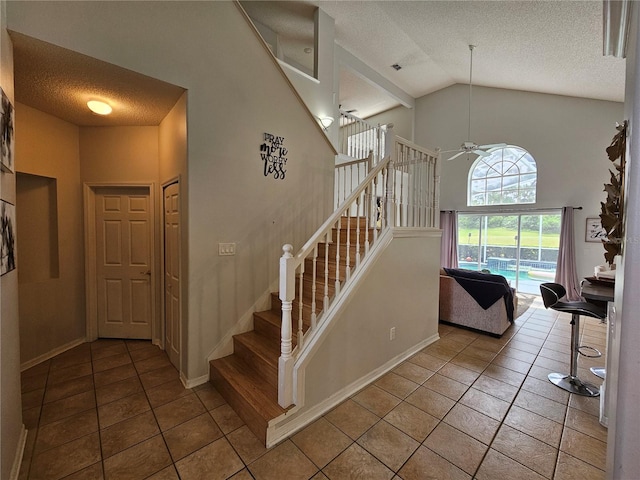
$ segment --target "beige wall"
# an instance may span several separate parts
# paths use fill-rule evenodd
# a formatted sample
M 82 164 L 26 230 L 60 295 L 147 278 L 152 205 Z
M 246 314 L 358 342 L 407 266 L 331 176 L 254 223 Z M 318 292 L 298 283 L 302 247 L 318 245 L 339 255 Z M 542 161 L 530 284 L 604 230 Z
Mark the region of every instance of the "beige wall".
M 14 30 L 180 86 L 187 89 L 188 155 L 188 197 L 188 294 L 187 338 L 188 352 L 182 363 L 188 379 L 206 377 L 208 370 L 206 359 L 215 346 L 277 278 L 278 262 L 283 244 L 291 243 L 298 249 L 330 213 L 333 197 L 333 150 L 313 117 L 291 90 L 290 85 L 236 5 L 231 2 L 124 2 L 114 9 L 109 2 L 12 2 L 9 8 L 9 26 Z M 264 176 L 259 150 L 265 132 L 284 137 L 288 153 L 287 174 L 284 181 Z M 216 249 L 219 242 L 236 242 L 236 256 L 219 257 Z M 89 26 L 87 17 L 95 19 Z
M 559 208 L 563 206 L 582 206 L 583 210 L 575 211 L 575 242 L 578 278 L 593 275 L 593 266 L 604 263 L 602 245 L 584 242 L 586 218 L 599 216 L 600 201 L 604 200 L 603 184 L 608 181 L 610 164 L 605 152 L 615 132 L 615 123 L 623 120 L 623 103 L 612 102 L 483 87 L 475 87 L 473 94 L 472 140 L 480 144 L 503 142 L 525 148 L 534 156 L 538 167 L 538 181 L 537 202 L 528 208 Z M 468 86 L 455 85 L 418 99 L 416 103 L 416 143 L 431 148 L 440 147 L 444 150 L 457 149 L 467 135 L 468 103 Z M 451 161 L 445 161 L 452 154 L 443 154 L 441 165 L 440 208 L 455 210 L 473 210 L 466 205 L 468 171 L 475 158 L 469 161 L 463 156 Z
M 18 273 L 20 252 L 17 252 L 17 269 L 0 277 L 0 443 L 0 479 L 10 478 L 12 467 L 18 467 L 16 455 L 20 452 L 23 428 L 22 424 L 20 386 L 20 366 L 18 300 Z M 0 4 L 0 85 L 15 107 L 13 81 L 13 54 L 11 41 L 6 31 L 6 4 L 3 0 Z M 0 173 L 0 198 L 14 204 L 16 200 L 15 174 Z
M 21 281 L 19 290 L 21 354 L 22 364 L 27 363 L 75 341 L 83 340 L 85 336 L 84 243 L 82 213 L 82 186 L 80 178 L 79 137 L 78 127 L 22 104 L 18 104 L 16 110 L 16 168 L 20 172 L 56 179 L 58 226 L 58 277 L 39 280 Z M 26 217 L 31 213 L 18 203 L 17 210 L 19 225 L 29 227 Z M 39 236 L 40 231 L 22 231 L 18 238 L 18 245 L 28 247 L 29 243 L 20 242 L 22 237 L 28 242 L 28 237 Z M 34 255 L 27 250 L 23 250 L 22 255 Z
M 394 134 L 408 140 L 413 142 L 414 134 L 414 117 L 415 109 L 409 108 L 402 106 L 397 107 L 367 118 L 366 121 L 372 124 L 387 124 L 392 123 Z

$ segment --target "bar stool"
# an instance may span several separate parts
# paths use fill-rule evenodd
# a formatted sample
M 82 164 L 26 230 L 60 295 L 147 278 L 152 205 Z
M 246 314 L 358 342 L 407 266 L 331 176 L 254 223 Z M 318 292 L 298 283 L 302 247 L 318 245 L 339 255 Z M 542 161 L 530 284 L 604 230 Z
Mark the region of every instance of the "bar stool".
M 592 358 L 600 357 L 601 353 L 597 349 L 587 346 L 579 346 L 579 330 L 580 314 L 603 320 L 606 316 L 606 311 L 595 305 L 585 302 L 561 302 L 560 299 L 566 295 L 566 290 L 562 285 L 555 283 L 544 283 L 539 286 L 545 308 L 550 308 L 557 311 L 571 313 L 572 317 L 571 324 L 571 349 L 570 374 L 552 373 L 548 375 L 549 380 L 557 386 L 571 393 L 592 397 L 600 396 L 598 387 L 580 380 L 577 376 L 577 366 L 578 354 Z M 591 350 L 596 353 L 590 355 L 582 352 L 581 350 Z

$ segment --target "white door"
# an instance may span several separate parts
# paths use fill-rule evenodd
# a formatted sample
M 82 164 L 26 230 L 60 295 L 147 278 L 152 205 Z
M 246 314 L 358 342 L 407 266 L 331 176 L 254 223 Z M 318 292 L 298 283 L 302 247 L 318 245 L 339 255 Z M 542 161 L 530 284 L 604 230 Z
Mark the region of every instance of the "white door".
M 164 253 L 165 265 L 164 270 L 165 332 L 165 348 L 173 365 L 179 368 L 180 344 L 181 340 L 180 331 L 180 238 L 179 186 L 178 182 L 164 187 Z
M 151 276 L 153 234 L 150 196 L 148 187 L 104 187 L 95 189 L 96 249 L 96 278 L 98 329 L 98 337 L 151 339 L 152 313 Z

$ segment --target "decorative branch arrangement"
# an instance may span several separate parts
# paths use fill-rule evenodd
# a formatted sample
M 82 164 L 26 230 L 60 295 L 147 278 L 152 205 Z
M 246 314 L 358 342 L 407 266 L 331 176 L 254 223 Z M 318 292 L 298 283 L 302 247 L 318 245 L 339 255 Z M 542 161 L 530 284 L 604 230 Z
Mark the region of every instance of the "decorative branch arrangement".
M 615 171 L 610 170 L 610 183 L 604 185 L 604 190 L 607 194 L 606 202 L 601 202 L 601 209 L 600 218 L 602 226 L 606 233 L 606 238 L 602 239 L 605 250 L 604 257 L 609 265 L 613 265 L 615 256 L 622 252 L 622 243 L 624 223 L 624 183 L 625 165 L 627 122 L 626 120 L 621 124 L 615 125 L 618 132 L 613 138 L 611 144 L 606 150 L 609 159 L 615 167 Z M 619 159 L 619 163 L 615 162 Z

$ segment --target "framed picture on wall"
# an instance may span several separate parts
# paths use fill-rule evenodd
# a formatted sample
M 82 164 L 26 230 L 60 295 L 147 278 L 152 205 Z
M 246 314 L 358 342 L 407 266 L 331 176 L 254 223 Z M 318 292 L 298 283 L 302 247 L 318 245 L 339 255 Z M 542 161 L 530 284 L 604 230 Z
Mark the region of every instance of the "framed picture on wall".
M 14 108 L 2 88 L 0 88 L 1 106 L 2 110 L 0 113 L 0 167 L 3 172 L 14 173 Z
M 15 243 L 16 245 L 15 234 L 15 206 L 3 200 L 0 203 L 0 227 L 1 231 L 0 246 L 0 275 L 3 275 L 16 268 Z
M 606 230 L 602 227 L 600 218 L 595 217 L 593 218 L 586 218 L 585 242 L 594 242 L 601 243 L 602 239 L 606 239 Z

